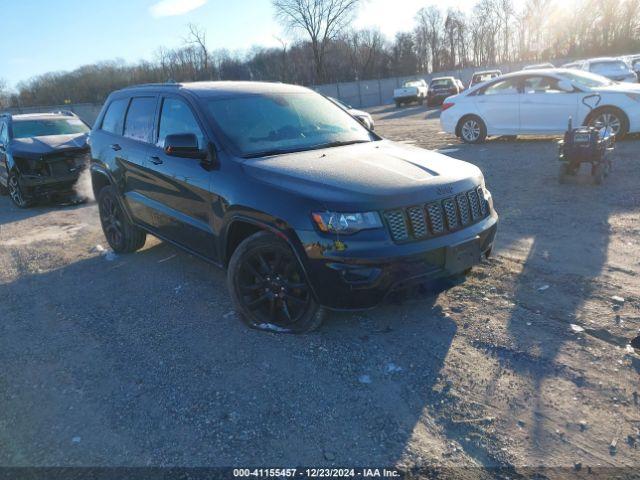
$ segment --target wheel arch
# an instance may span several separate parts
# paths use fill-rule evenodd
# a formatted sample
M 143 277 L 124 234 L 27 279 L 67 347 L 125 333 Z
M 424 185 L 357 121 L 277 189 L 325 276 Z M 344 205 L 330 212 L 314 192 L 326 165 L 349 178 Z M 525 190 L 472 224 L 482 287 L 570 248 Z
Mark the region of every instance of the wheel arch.
M 582 125 L 586 126 L 591 118 L 604 110 L 609 109 L 614 110 L 620 114 L 621 114 L 621 118 L 626 124 L 627 130 L 630 125 L 630 120 L 628 115 L 623 109 L 618 106 L 612 105 L 600 105 L 592 110 L 593 111 L 588 112 L 583 121 Z
M 98 198 L 99 191 L 106 186 L 115 184 L 110 176 L 107 171 L 97 166 L 93 165 L 90 167 L 92 188 L 94 193 L 94 197 Z
M 274 224 L 268 223 L 261 219 L 255 218 L 245 214 L 232 216 L 227 223 L 221 243 L 222 249 L 222 258 L 225 268 L 228 267 L 230 259 L 237 248 L 245 239 L 254 234 L 261 231 L 269 232 L 286 242 L 293 252 L 300 265 L 306 280 L 311 290 L 313 296 L 317 300 L 317 296 L 313 282 L 308 272 L 306 263 L 301 252 L 300 242 L 294 231 L 286 231 L 278 226 L 279 222 L 276 220 Z M 281 222 L 283 226 L 286 222 Z
M 467 113 L 462 116 L 459 119 L 456 125 L 455 130 L 455 135 L 458 137 L 462 136 L 461 135 L 461 128 L 464 121 L 469 118 L 474 117 L 481 121 L 484 125 L 485 126 L 485 130 L 487 130 L 487 124 L 482 117 L 475 113 Z

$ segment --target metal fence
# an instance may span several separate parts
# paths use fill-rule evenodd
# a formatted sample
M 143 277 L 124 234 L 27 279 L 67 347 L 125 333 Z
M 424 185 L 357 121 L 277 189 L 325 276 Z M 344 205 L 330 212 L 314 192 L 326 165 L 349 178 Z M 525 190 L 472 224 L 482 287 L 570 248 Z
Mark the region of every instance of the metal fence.
M 492 70 L 497 69 L 505 73 L 521 70 L 525 64 L 520 63 L 516 64 L 499 65 L 488 67 L 473 67 L 449 71 L 442 71 L 433 73 L 403 77 L 395 77 L 376 80 L 370 80 L 342 83 L 327 84 L 310 87 L 321 94 L 334 97 L 356 108 L 366 108 L 393 103 L 393 90 L 401 86 L 404 82 L 412 80 L 423 79 L 428 83 L 433 78 L 443 76 L 452 76 L 460 79 L 464 85 L 468 85 L 474 72 L 485 70 Z M 569 61 L 568 59 L 556 59 L 551 62 L 555 65 L 561 65 Z

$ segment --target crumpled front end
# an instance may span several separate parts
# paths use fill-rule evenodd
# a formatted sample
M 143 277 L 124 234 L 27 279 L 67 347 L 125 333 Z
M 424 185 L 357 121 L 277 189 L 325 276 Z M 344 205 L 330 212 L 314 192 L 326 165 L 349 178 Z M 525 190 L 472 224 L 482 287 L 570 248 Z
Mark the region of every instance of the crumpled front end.
M 90 160 L 90 152 L 88 147 L 61 151 L 56 151 L 41 155 L 25 154 L 18 151 L 13 153 L 13 160 L 20 173 L 21 186 L 31 189 L 31 196 L 40 196 L 66 192 L 72 190 L 82 171 L 88 167 Z

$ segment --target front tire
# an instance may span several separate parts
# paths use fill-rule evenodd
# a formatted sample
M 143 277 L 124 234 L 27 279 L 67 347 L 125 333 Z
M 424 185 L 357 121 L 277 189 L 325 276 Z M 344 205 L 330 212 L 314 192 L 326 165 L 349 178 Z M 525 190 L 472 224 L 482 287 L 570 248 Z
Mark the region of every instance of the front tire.
M 462 118 L 460 121 L 458 130 L 460 134 L 460 138 L 466 143 L 471 144 L 478 144 L 483 143 L 486 139 L 487 133 L 486 126 L 482 119 L 474 115 L 470 115 Z
M 7 190 L 12 201 L 18 208 L 29 208 L 34 204 L 34 200 L 30 197 L 29 193 L 21 184 L 20 175 L 14 171 L 9 174 L 7 184 Z
M 234 252 L 229 263 L 227 275 L 228 285 L 236 311 L 240 317 L 249 327 L 264 330 L 291 333 L 305 333 L 317 329 L 322 323 L 324 311 L 315 300 L 306 279 L 300 263 L 287 243 L 268 232 L 258 232 L 244 240 Z
M 146 232 L 132 224 L 128 219 L 118 199 L 116 191 L 113 186 L 106 186 L 101 189 L 98 196 L 99 213 L 103 231 L 106 238 L 113 251 L 117 253 L 131 253 L 138 250 L 143 247 L 146 241 Z

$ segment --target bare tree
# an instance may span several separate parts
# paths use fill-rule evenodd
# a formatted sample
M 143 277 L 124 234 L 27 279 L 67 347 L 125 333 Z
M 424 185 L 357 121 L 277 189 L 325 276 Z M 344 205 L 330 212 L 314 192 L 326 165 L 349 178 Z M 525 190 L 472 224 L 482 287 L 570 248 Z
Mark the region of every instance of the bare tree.
M 190 23 L 187 26 L 189 31 L 188 36 L 184 39 L 184 43 L 189 46 L 193 46 L 200 50 L 199 61 L 203 76 L 205 77 L 202 79 L 212 80 L 212 73 L 209 68 L 209 53 L 206 42 L 206 31 L 196 24 Z
M 329 42 L 337 37 L 346 27 L 352 19 L 361 0 L 272 0 L 276 13 L 276 18 L 284 25 L 292 31 L 304 31 L 308 36 L 311 44 L 316 73 L 316 79 L 319 83 L 326 79 L 325 62 L 325 56 Z
M 440 57 L 443 32 L 443 20 L 442 15 L 439 9 L 433 5 L 428 7 L 420 9 L 417 14 L 416 19 L 418 27 L 425 37 L 425 40 L 430 49 L 431 65 L 431 71 L 436 71 L 440 69 L 441 65 L 441 59 Z

